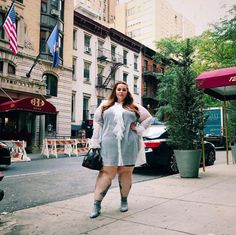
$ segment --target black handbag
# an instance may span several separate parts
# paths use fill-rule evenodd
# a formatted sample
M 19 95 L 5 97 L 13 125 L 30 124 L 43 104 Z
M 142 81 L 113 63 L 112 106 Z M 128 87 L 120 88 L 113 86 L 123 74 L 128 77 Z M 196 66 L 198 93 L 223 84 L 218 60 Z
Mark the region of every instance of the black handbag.
M 84 157 L 82 164 L 82 166 L 93 170 L 101 170 L 101 169 L 103 166 L 103 162 L 102 158 L 100 154 L 100 149 L 93 149 L 91 148 Z

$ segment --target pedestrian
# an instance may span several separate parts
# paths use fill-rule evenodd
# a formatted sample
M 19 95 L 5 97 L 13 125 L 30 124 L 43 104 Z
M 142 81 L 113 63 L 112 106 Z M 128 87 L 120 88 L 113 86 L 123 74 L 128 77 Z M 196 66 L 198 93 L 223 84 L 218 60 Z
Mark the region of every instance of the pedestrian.
M 140 141 L 143 133 L 150 124 L 152 117 L 148 111 L 144 107 L 133 102 L 133 98 L 129 90 L 126 82 L 122 81 L 118 81 L 114 86 L 108 100 L 104 102 L 96 109 L 94 117 L 94 129 L 91 141 L 91 148 L 100 148 L 100 152 L 103 159 L 103 168 L 99 171 L 96 182 L 94 197 L 94 204 L 89 218 L 94 218 L 100 215 L 101 209 L 101 203 L 111 185 L 112 181 L 118 173 L 118 177 L 121 200 L 120 212 L 124 212 L 128 211 L 128 204 L 127 199 L 132 183 L 132 174 L 138 155 L 140 148 Z

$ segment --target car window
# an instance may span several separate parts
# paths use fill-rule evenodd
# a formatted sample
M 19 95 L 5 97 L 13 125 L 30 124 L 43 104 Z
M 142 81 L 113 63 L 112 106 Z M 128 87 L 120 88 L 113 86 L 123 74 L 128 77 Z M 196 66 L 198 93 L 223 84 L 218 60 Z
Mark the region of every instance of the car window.
M 162 122 L 161 122 L 155 117 L 153 117 L 151 123 L 151 125 L 160 125 L 164 123 Z

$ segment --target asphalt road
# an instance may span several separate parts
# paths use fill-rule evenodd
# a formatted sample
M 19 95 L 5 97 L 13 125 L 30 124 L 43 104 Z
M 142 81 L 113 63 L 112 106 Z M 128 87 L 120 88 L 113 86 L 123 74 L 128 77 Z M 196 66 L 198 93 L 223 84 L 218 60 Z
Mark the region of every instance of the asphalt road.
M 12 163 L 12 165 L 5 169 L 1 169 L 5 176 L 2 182 L 0 182 L 0 188 L 4 190 L 5 194 L 4 198 L 0 203 L 0 213 L 17 211 L 18 210 L 32 207 L 48 203 L 67 199 L 77 197 L 94 191 L 94 188 L 97 171 L 92 171 L 81 166 L 82 157 L 68 157 L 63 155 L 56 159 L 56 158 L 45 159 L 38 155 L 28 155 L 32 158 L 30 162 L 22 162 Z M 141 168 L 136 168 L 132 178 L 134 183 L 161 177 L 168 175 L 159 169 Z M 113 182 L 112 187 L 118 187 L 117 178 Z

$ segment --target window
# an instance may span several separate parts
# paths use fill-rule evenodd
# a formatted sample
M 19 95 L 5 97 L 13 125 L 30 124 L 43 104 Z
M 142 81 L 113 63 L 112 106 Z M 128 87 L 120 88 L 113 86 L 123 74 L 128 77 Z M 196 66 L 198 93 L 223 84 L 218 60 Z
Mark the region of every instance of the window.
M 57 96 L 58 82 L 58 81 L 57 77 L 51 74 L 47 74 L 43 75 L 46 76 L 47 93 L 47 94 L 53 96 Z
M 134 93 L 137 94 L 138 94 L 138 77 L 134 76 Z
M 148 61 L 146 60 L 144 60 L 144 71 L 148 71 Z
M 115 71 L 111 66 L 111 72 L 112 70 L 111 75 L 110 85 L 112 88 L 115 84 L 115 79 L 116 75 L 115 77 L 116 73 L 116 69 Z
M 76 94 L 74 93 L 72 93 L 71 109 L 71 121 L 73 121 L 74 123 L 75 119 L 76 107 Z
M 40 33 L 40 47 L 42 52 L 46 52 L 46 36 L 47 32 L 45 30 L 41 30 Z
M 5 35 L 3 27 L 0 27 L 0 39 L 4 39 L 4 35 Z M 3 22 L 5 15 L 4 14 L 0 12 L 0 25 L 4 24 L 3 23 Z
M 72 70 L 72 80 L 76 81 L 76 64 L 77 60 L 75 56 L 73 59 Z
M 127 83 L 127 79 L 128 75 L 127 73 L 123 73 L 123 81 Z
M 18 2 L 23 4 L 23 0 L 15 0 Z
M 47 13 L 47 0 L 41 0 L 41 12 L 46 13 Z
M 89 99 L 91 98 L 84 96 L 83 99 L 83 120 L 89 120 Z
M 101 104 L 104 99 L 105 98 L 97 98 L 97 107 Z
M 77 49 L 77 30 L 73 30 L 73 49 Z
M 148 92 L 147 87 L 147 82 L 145 82 L 143 83 L 143 87 L 144 91 L 143 89 L 143 95 L 146 96 L 147 96 L 147 90 Z
M 3 63 L 4 65 L 3 61 L 0 61 L 0 72 L 3 73 Z
M 50 1 L 52 9 L 54 9 L 58 10 L 59 4 L 59 0 L 52 0 Z
M 111 55 L 114 56 L 115 56 L 116 52 L 116 47 L 113 45 L 111 45 Z
M 104 67 L 100 66 L 98 66 L 97 71 L 98 71 L 97 78 L 97 84 L 95 85 L 101 86 L 103 83 L 103 79 Z
M 84 62 L 84 81 L 85 81 L 89 82 L 90 80 L 90 66 L 91 64 L 87 62 Z
M 111 45 L 111 59 L 112 61 L 116 61 L 116 47 L 113 45 Z
M 84 37 L 84 52 L 91 53 L 91 49 L 90 44 L 91 37 L 85 34 Z
M 63 64 L 63 36 L 62 32 L 64 31 L 64 21 L 63 23 L 64 15 L 64 0 L 42 0 L 40 1 L 41 5 L 40 26 L 40 52 L 41 50 L 40 58 L 48 61 L 52 61 L 52 56 L 47 45 L 46 46 L 46 41 L 50 34 L 51 34 L 52 30 L 56 23 L 57 22 L 58 22 L 59 30 L 59 64 Z
M 15 74 L 15 67 L 9 63 L 8 64 L 8 74 L 16 75 Z
M 127 58 L 128 52 L 124 50 L 123 53 L 123 64 L 126 65 L 127 65 Z
M 102 41 L 98 41 L 98 57 L 102 57 L 104 54 L 104 50 L 103 52 L 104 48 L 104 42 Z
M 134 69 L 137 70 L 138 68 L 138 56 L 136 55 L 134 55 Z

